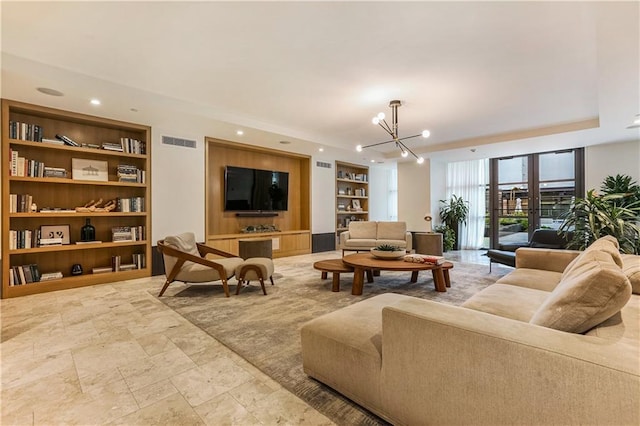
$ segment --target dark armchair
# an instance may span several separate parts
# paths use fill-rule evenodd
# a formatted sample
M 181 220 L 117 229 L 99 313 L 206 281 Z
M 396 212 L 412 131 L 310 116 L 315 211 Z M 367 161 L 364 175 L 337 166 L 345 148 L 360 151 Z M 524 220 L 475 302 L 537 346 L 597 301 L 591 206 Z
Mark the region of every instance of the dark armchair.
M 526 243 L 516 244 L 501 244 L 499 249 L 489 249 L 486 254 L 490 260 L 490 273 L 492 263 L 500 263 L 511 267 L 515 267 L 515 252 L 518 248 L 523 247 L 557 249 L 566 249 L 567 246 L 571 239 L 571 235 L 566 236 L 558 234 L 557 230 L 549 229 L 536 229 L 532 235 L 530 241 Z

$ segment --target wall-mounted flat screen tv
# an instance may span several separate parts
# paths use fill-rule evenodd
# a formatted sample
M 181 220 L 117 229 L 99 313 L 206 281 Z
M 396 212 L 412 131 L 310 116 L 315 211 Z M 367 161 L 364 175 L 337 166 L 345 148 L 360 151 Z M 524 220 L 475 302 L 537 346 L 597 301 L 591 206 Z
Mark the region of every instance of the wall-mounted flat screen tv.
M 288 172 L 272 171 L 231 166 L 225 166 L 225 188 L 224 211 L 288 211 L 288 182 L 289 176 Z

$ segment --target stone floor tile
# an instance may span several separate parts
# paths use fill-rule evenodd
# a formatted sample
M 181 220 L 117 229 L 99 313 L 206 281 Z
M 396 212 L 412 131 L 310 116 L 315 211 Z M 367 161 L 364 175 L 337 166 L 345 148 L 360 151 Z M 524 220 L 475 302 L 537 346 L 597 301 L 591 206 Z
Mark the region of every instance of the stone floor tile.
M 166 398 L 132 413 L 112 421 L 110 425 L 122 425 L 126 426 L 137 425 L 204 425 L 203 421 L 200 417 L 179 392 Z
M 169 379 L 168 379 L 157 382 L 133 392 L 134 397 L 141 408 L 154 404 L 159 401 L 179 393 L 179 392 Z
M 248 410 L 228 393 L 224 393 L 196 407 L 195 410 L 200 416 L 204 420 L 205 424 L 212 426 L 243 425 L 241 426 L 262 425 Z

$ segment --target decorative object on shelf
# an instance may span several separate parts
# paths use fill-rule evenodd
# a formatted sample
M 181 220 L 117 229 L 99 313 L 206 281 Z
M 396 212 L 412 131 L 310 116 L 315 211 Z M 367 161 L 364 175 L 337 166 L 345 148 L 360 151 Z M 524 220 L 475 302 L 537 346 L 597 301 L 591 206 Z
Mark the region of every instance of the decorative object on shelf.
M 80 275 L 83 273 L 83 269 L 81 264 L 75 263 L 77 264 L 73 264 L 71 270 L 71 275 L 75 276 Z
M 424 217 L 424 219 L 427 223 L 428 228 L 427 231 L 428 232 L 432 232 L 432 216 L 428 214 L 427 213 Z
M 63 245 L 70 244 L 70 225 L 42 225 L 40 228 L 41 239 L 56 239 L 60 238 Z
M 77 212 L 107 212 L 111 211 L 115 209 L 117 203 L 115 199 L 111 200 L 106 203 L 101 207 L 103 201 L 101 197 L 97 200 L 91 200 L 82 207 L 76 207 L 75 210 Z
M 81 241 L 83 242 L 87 242 L 94 241 L 95 239 L 95 228 L 90 222 L 90 218 L 86 218 L 86 222 L 85 224 L 81 229 Z
M 72 158 L 72 179 L 77 180 L 100 181 L 108 181 L 108 161 L 101 161 L 84 159 Z
M 245 227 L 240 230 L 243 233 L 255 233 L 276 232 L 280 232 L 276 225 L 268 224 L 262 224 L 258 225 L 250 225 Z
M 365 146 L 357 145 L 356 149 L 359 153 L 363 149 L 390 143 L 394 143 L 396 147 L 400 149 L 402 157 L 407 157 L 410 152 L 416 159 L 418 164 L 422 164 L 425 158 L 417 156 L 417 155 L 403 143 L 404 140 L 420 136 L 427 139 L 431 133 L 427 130 L 423 130 L 420 134 L 399 138 L 398 133 L 398 109 L 403 103 L 399 100 L 391 100 L 389 106 L 392 110 L 392 122 L 391 126 L 386 122 L 384 113 L 381 112 L 371 120 L 374 125 L 378 125 L 386 131 L 392 138 L 391 140 L 383 142 L 371 144 Z
M 406 251 L 396 246 L 384 244 L 378 246 L 369 250 L 374 257 L 381 259 L 387 259 L 389 260 L 398 259 L 406 255 Z
M 355 199 L 351 202 L 352 205 L 352 209 L 356 211 L 362 211 L 362 206 L 361 208 L 360 200 L 356 199 Z
M 37 212 L 38 210 L 37 204 L 36 203 L 32 203 L 30 207 L 32 213 L 33 212 Z

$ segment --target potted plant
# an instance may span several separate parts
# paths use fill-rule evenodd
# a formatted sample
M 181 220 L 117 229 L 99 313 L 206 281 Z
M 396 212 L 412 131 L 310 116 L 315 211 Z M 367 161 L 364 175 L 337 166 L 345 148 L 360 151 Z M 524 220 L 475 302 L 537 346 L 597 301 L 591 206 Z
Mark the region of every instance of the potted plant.
M 455 235 L 454 231 L 445 224 L 441 224 L 434 227 L 434 232 L 443 234 L 443 251 L 446 252 L 454 249 L 456 238 L 455 240 Z
M 594 189 L 589 190 L 585 198 L 577 198 L 565 215 L 558 232 L 565 234 L 572 233 L 573 236 L 569 244 L 569 248 L 583 250 L 600 237 L 610 235 L 618 239 L 621 253 L 640 254 L 640 228 L 638 224 L 640 220 L 640 189 L 630 177 L 618 175 L 614 177 L 608 176 L 602 185 L 603 195 L 598 195 Z
M 455 240 L 454 247 L 456 250 L 460 248 L 459 235 L 459 229 L 460 223 L 466 225 L 469 212 L 469 204 L 460 197 L 453 194 L 449 200 L 440 200 L 441 205 L 440 212 L 440 217 L 443 223 L 454 232 Z

